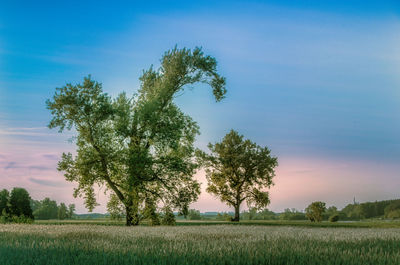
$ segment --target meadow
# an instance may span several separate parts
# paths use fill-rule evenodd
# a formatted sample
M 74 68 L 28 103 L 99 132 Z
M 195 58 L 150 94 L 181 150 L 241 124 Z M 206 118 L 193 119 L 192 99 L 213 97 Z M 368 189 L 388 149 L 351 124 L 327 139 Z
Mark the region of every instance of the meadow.
M 314 227 L 278 225 L 232 225 L 220 223 L 216 225 L 201 225 L 197 222 L 182 222 L 175 226 L 164 226 L 152 227 L 148 226 L 128 227 L 113 225 L 95 225 L 76 221 L 76 223 L 67 223 L 56 225 L 41 223 L 32 225 L 14 224 L 0 225 L 0 264 L 161 264 L 325 264 L 375 264 L 400 264 L 400 228 Z

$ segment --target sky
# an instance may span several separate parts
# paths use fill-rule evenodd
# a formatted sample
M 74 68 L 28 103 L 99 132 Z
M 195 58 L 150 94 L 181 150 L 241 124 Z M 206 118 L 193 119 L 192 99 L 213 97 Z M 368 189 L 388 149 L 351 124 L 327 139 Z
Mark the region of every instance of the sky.
M 63 152 L 73 152 L 76 146 L 68 140 L 74 135 L 74 131 L 61 134 L 47 128 L 51 116 L 45 105 L 45 100 L 52 97 L 56 88 L 69 83 L 78 83 L 89 74 L 102 84 L 105 91 L 114 97 L 123 91 L 132 94 L 138 90 L 140 73 L 152 65 L 157 67 L 163 53 L 174 46 L 192 48 L 200 45 L 206 54 L 214 56 L 218 62 L 218 70 L 227 80 L 227 96 L 221 103 L 215 103 L 210 89 L 203 85 L 196 85 L 177 100 L 177 104 L 199 124 L 201 133 L 197 138 L 196 146 L 207 151 L 207 143 L 220 141 L 231 128 L 262 146 L 268 146 L 279 161 L 273 186 L 270 190 L 271 202 L 269 209 L 279 212 L 288 207 L 303 210 L 310 202 L 318 200 L 341 208 L 355 200 L 359 202 L 399 198 L 400 171 L 400 4 L 396 1 L 216 1 L 113 1 L 111 5 L 101 1 L 3 1 L 0 8 L 0 188 L 25 187 L 34 199 L 52 198 L 59 202 L 76 203 L 78 214 L 87 212 L 81 199 L 71 196 L 76 183 L 66 182 L 62 173 L 56 170 L 57 162 Z M 203 191 L 198 201 L 190 206 L 201 211 L 228 211 L 233 210 L 205 191 L 207 186 L 204 171 L 196 173 Z M 94 212 L 105 212 L 106 197 L 103 190 L 96 189 L 99 205 Z

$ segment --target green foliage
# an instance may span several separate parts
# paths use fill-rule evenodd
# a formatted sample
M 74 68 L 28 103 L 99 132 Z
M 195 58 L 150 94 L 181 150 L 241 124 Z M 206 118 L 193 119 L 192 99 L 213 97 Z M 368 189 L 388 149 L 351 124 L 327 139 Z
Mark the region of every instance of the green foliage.
M 291 209 L 288 208 L 284 210 L 284 212 L 279 215 L 279 219 L 284 220 L 306 220 L 306 214 L 297 210 L 293 208 Z
M 15 223 L 26 224 L 31 224 L 35 221 L 31 218 L 33 217 L 27 217 L 23 215 L 18 216 L 14 215 L 12 215 L 11 218 L 11 222 Z
M 329 222 L 335 222 L 339 221 L 339 214 L 334 214 L 329 217 Z
M 244 140 L 242 135 L 239 135 L 236 131 L 232 130 L 223 138 L 222 142 L 208 145 L 212 154 L 207 154 L 198 150 L 197 154 L 199 161 L 203 164 L 206 169 L 206 175 L 208 183 L 207 191 L 213 194 L 221 199 L 221 201 L 235 208 L 235 214 L 234 221 L 239 221 L 240 206 L 242 202 L 246 201 L 249 207 L 254 207 L 260 209 L 264 208 L 270 203 L 268 194 L 265 190 L 273 185 L 274 169 L 277 165 L 277 158 L 271 156 L 270 151 L 267 147 L 261 147 L 257 145 L 249 140 Z
M 10 213 L 10 202 L 9 204 L 10 199 L 10 195 L 8 191 L 9 190 L 3 189 L 4 190 L 0 191 L 0 213 L 3 213 L 3 215 Z
M 21 188 L 13 188 L 13 190 L 11 191 L 9 203 L 10 205 L 10 212 L 12 216 L 18 216 L 16 217 L 22 216 L 33 219 L 34 218 L 32 212 L 32 210 L 30 204 L 31 199 L 28 192 L 25 189 Z
M 176 225 L 176 221 L 175 216 L 170 207 L 165 207 L 164 212 L 164 214 L 162 218 L 161 224 L 164 225 L 172 226 Z
M 387 218 L 392 219 L 399 219 L 400 217 L 400 209 L 398 209 L 390 211 L 387 215 Z
M 36 205 L 36 210 L 32 213 L 35 217 L 35 219 L 41 220 L 58 219 L 59 209 L 56 201 L 52 200 L 49 198 L 45 198 L 37 204 Z
M 75 208 L 76 210 L 75 204 L 69 204 L 68 207 L 68 214 L 67 218 L 71 219 L 74 218 L 75 212 Z
M 6 210 L 8 209 L 3 208 L 2 212 L 0 216 L 0 224 L 10 223 L 12 221 L 11 216 L 11 214 Z
M 224 213 L 220 214 L 222 213 L 218 213 L 216 217 L 216 220 L 221 221 L 232 221 L 233 217 L 233 216 L 225 212 Z
M 256 208 L 250 208 L 249 211 L 245 211 L 241 213 L 240 218 L 242 220 L 276 220 L 278 219 L 278 215 L 275 213 L 266 209 L 259 211 L 258 212 Z
M 121 220 L 124 216 L 124 210 L 122 202 L 121 202 L 115 194 L 111 194 L 111 195 L 107 204 L 107 210 L 110 215 L 111 220 L 115 220 L 117 221 Z
M 67 218 L 68 218 L 68 210 L 67 206 L 63 203 L 62 202 L 58 208 L 58 218 L 59 220 L 63 220 Z
M 382 218 L 384 217 L 389 219 L 388 214 L 391 210 L 389 209 L 394 209 L 400 204 L 400 200 L 387 200 L 385 201 L 368 202 L 357 204 L 350 204 L 348 205 L 340 211 L 341 219 L 346 220 L 358 220 L 372 218 Z
M 160 225 L 160 218 L 158 213 L 157 212 L 157 208 L 154 202 L 154 201 L 147 199 L 145 204 L 145 208 L 143 212 L 144 219 L 148 219 L 150 221 L 149 224 L 153 226 Z
M 339 217 L 340 212 L 338 211 L 337 207 L 333 206 L 330 207 L 329 206 L 323 214 L 323 220 L 329 220 L 330 217 L 337 214 Z
M 317 202 L 312 202 L 306 209 L 306 215 L 308 219 L 312 222 L 321 222 L 323 218 L 323 214 L 326 210 L 326 205 L 324 202 L 316 201 Z
M 4 224 L 7 223 L 33 223 L 33 218 L 31 206 L 31 199 L 28 192 L 22 188 L 14 188 L 10 194 L 5 188 L 0 193 L 0 223 Z
M 188 212 L 187 219 L 192 220 L 201 220 L 201 216 L 200 211 L 194 209 L 190 209 Z
M 41 207 L 41 202 L 38 200 L 31 199 L 30 204 L 32 211 L 33 212 L 34 212 Z
M 397 201 L 392 201 L 390 204 L 385 207 L 384 212 L 384 216 L 391 219 L 400 218 L 400 200 L 395 200 Z
M 140 78 L 141 85 L 138 95 L 129 98 L 124 92 L 114 99 L 102 91 L 102 85 L 89 77 L 85 78 L 83 84 L 74 85 L 70 84 L 57 89 L 53 99 L 47 101 L 47 106 L 51 111 L 53 117 L 49 125 L 50 129 L 58 127 L 60 132 L 73 127 L 76 131 L 77 156 L 64 153 L 57 169 L 65 173 L 65 178 L 69 181 L 77 182 L 79 187 L 74 190 L 74 196 L 83 196 L 87 207 L 90 212 L 97 204 L 94 194 L 93 185 L 105 185 L 110 193 L 116 196 L 125 208 L 127 225 L 138 224 L 146 199 L 151 199 L 156 205 L 166 203 L 186 216 L 189 204 L 197 199 L 200 192 L 200 184 L 192 178 L 198 167 L 193 158 L 195 137 L 199 132 L 199 127 L 189 116 L 184 114 L 173 101 L 174 97 L 183 92 L 186 87 L 199 82 L 210 84 L 216 101 L 220 101 L 226 93 L 225 79 L 216 72 L 216 60 L 209 56 L 205 56 L 199 47 L 193 50 L 176 48 L 165 53 L 162 59 L 160 68 L 155 71 L 152 67 L 146 70 Z

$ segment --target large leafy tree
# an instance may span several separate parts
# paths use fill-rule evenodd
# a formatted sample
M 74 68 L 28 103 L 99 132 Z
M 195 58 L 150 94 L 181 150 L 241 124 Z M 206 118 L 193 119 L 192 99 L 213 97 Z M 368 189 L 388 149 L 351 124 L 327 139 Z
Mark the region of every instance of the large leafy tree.
M 79 184 L 74 193 L 75 196 L 83 196 L 87 207 L 90 211 L 97 205 L 94 193 L 94 184 L 104 185 L 111 192 L 111 196 L 118 199 L 125 209 L 127 225 L 138 224 L 144 208 L 162 204 L 185 213 L 190 203 L 198 198 L 199 185 L 192 177 L 197 167 L 197 163 L 193 160 L 195 135 L 199 133 L 199 128 L 190 116 L 184 114 L 173 101 L 174 97 L 183 92 L 187 86 L 200 82 L 210 84 L 216 101 L 220 101 L 226 93 L 225 79 L 216 72 L 216 60 L 212 57 L 204 55 L 200 48 L 192 50 L 174 48 L 164 54 L 161 60 L 161 66 L 156 70 L 151 67 L 140 76 L 141 86 L 137 94 L 131 97 L 123 93 L 114 99 L 103 92 L 101 84 L 87 77 L 82 84 L 73 85 L 69 84 L 57 89 L 53 99 L 46 102 L 53 116 L 49 128 L 58 127 L 61 132 L 74 127 L 77 133 L 76 139 L 77 151 L 75 157 L 71 153 L 63 154 L 58 169 L 65 172 L 65 176 L 68 181 L 75 181 Z
M 238 132 L 231 130 L 223 139 L 220 143 L 212 144 L 208 144 L 211 154 L 209 154 L 199 151 L 198 156 L 206 169 L 206 175 L 208 182 L 207 191 L 218 197 L 224 202 L 235 208 L 235 215 L 232 221 L 239 221 L 240 206 L 245 200 L 250 207 L 254 207 L 259 209 L 264 208 L 270 203 L 269 195 L 266 189 L 273 185 L 274 169 L 277 165 L 277 158 L 270 155 L 270 150 L 266 147 L 261 147 L 249 140 L 245 140 Z

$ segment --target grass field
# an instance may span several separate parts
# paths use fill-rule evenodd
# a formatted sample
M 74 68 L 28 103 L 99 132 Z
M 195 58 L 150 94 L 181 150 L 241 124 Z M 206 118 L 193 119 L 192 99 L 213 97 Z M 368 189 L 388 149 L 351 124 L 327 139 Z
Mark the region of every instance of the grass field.
M 177 220 L 177 226 L 220 225 L 243 225 L 266 226 L 285 226 L 308 227 L 325 227 L 348 228 L 400 228 L 400 221 L 365 221 L 343 222 L 334 222 L 334 223 L 326 221 L 322 222 L 298 221 L 265 220 L 241 221 L 239 223 L 226 221 L 195 221 Z M 36 220 L 34 224 L 47 225 L 67 225 L 71 224 L 80 225 L 91 225 L 122 226 L 126 225 L 124 221 L 112 221 L 108 219 L 75 219 L 73 220 Z M 142 225 L 146 225 L 145 221 Z
M 141 226 L 135 227 L 113 226 L 80 224 L 56 225 L 43 224 L 37 225 L 18 225 L 14 224 L 0 225 L 0 264 L 148 264 L 297 264 L 369 264 L 373 265 L 388 264 L 400 264 L 400 228 L 352 228 L 284 226 L 252 225 L 196 225 L 181 225 L 173 227 L 160 226 L 156 227 Z

